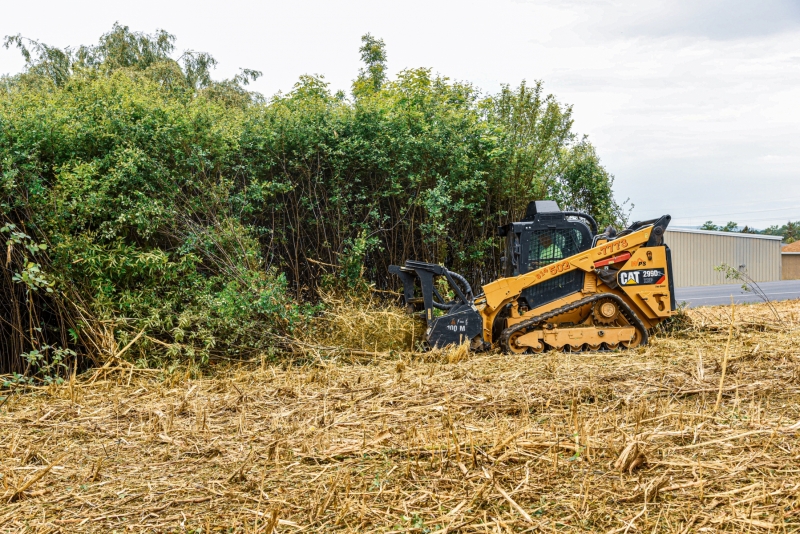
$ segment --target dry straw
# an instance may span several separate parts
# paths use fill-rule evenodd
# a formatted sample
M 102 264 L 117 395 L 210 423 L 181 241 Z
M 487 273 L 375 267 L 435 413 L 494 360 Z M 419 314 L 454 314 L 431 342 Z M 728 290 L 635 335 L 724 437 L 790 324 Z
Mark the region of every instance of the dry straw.
M 390 351 L 401 352 L 411 351 L 421 343 L 425 329 L 424 324 L 415 320 L 401 309 L 393 306 L 387 306 L 385 301 L 376 299 L 371 294 L 357 297 L 341 297 L 331 294 L 322 294 L 323 309 L 308 328 L 298 332 L 288 344 L 301 353 L 362 355 L 371 356 Z
M 0 412 L 0 532 L 385 532 L 723 532 L 790 532 L 800 530 L 798 463 L 800 416 L 800 364 L 796 337 L 800 302 L 776 305 L 785 322 L 779 326 L 766 306 L 725 307 L 691 311 L 683 329 L 653 337 L 651 346 L 630 352 L 531 355 L 469 354 L 460 349 L 422 354 L 401 351 L 395 343 L 405 342 L 404 322 L 361 315 L 328 317 L 329 336 L 302 340 L 293 349 L 309 351 L 303 366 L 284 361 L 226 368 L 198 380 L 179 370 L 171 375 L 128 368 L 121 364 L 78 377 L 74 382 L 11 396 Z M 380 331 L 358 333 L 358 321 L 380 321 L 375 328 L 401 328 L 392 341 L 381 341 Z M 729 331 L 730 342 L 724 383 L 720 381 Z M 363 343 L 333 350 L 335 343 L 349 344 L 363 335 Z

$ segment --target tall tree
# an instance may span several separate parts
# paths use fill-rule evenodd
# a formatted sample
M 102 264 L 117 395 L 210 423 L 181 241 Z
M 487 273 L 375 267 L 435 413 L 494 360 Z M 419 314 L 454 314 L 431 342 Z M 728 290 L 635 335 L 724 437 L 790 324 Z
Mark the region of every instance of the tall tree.
M 364 67 L 360 69 L 358 77 L 354 84 L 353 92 L 356 96 L 364 94 L 375 93 L 381 89 L 386 79 L 387 73 L 387 58 L 386 47 L 383 39 L 375 38 L 369 32 L 361 37 L 362 44 L 359 50 Z

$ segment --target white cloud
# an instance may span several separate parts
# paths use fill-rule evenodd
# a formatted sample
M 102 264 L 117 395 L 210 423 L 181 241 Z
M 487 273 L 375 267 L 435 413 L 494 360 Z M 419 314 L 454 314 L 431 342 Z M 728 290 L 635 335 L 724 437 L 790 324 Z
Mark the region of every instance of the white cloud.
M 549 0 L 549 5 L 582 14 L 581 19 L 587 23 L 581 29 L 583 34 L 589 33 L 593 39 L 643 36 L 647 37 L 686 36 L 725 40 L 767 35 L 797 29 L 800 25 L 800 4 L 792 0 L 761 0 L 757 2 L 750 0 L 655 0 L 647 1 L 621 0 Z M 548 0 L 532 0 L 533 5 Z

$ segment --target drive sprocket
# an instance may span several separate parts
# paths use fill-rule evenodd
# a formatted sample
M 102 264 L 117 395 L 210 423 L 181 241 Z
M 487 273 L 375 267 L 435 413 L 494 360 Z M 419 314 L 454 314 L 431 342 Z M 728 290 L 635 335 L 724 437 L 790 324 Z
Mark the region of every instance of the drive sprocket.
M 615 324 L 619 317 L 620 313 L 620 309 L 618 305 L 614 300 L 608 298 L 604 298 L 594 303 L 592 310 L 593 319 L 596 324 L 608 326 Z

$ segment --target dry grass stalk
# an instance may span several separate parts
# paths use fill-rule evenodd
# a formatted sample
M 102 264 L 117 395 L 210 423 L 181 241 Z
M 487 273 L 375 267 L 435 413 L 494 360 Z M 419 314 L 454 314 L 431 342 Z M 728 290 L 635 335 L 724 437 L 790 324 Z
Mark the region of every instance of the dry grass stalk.
M 614 468 L 622 472 L 626 472 L 632 474 L 634 470 L 642 466 L 646 463 L 646 457 L 644 453 L 639 447 L 644 443 L 637 441 L 633 441 L 626 446 L 614 463 Z
M 508 494 L 501 486 L 497 485 L 496 488 L 498 491 L 509 503 L 527 522 L 531 524 L 535 524 L 535 523 L 529 514 L 515 501 L 511 498 Z
M 712 412 L 715 413 L 718 411 L 722 398 L 723 387 L 727 369 L 729 352 L 731 340 L 732 339 L 733 327 L 735 320 L 735 305 L 733 301 L 733 297 L 731 297 L 731 316 L 728 337 L 725 348 L 725 352 L 723 358 L 722 366 L 719 383 L 719 390 L 714 408 Z
M 670 335 L 656 334 L 650 346 L 630 352 L 528 355 L 470 354 L 466 357 L 371 350 L 373 357 L 344 360 L 307 359 L 304 365 L 265 362 L 219 369 L 215 375 L 193 380 L 185 373 L 132 373 L 124 365 L 77 377 L 72 384 L 35 389 L 11 397 L 0 411 L 0 481 L 4 504 L 0 509 L 0 532 L 282 532 L 512 532 L 800 532 L 800 484 L 797 480 L 797 452 L 800 447 L 800 348 L 795 340 L 800 302 L 775 304 L 789 321 L 779 329 L 765 306 L 740 306 L 733 325 L 724 308 L 689 311 L 692 322 Z M 731 338 L 725 385 L 718 388 L 729 331 Z M 721 390 L 721 401 L 715 414 L 711 410 Z
M 55 460 L 51 462 L 44 468 L 39 470 L 19 487 L 10 492 L 10 494 L 7 498 L 7 502 L 12 502 L 25 494 L 23 493 L 45 476 L 53 467 L 65 457 L 68 455 L 64 453 Z M 6 499 L 6 496 L 2 497 Z

